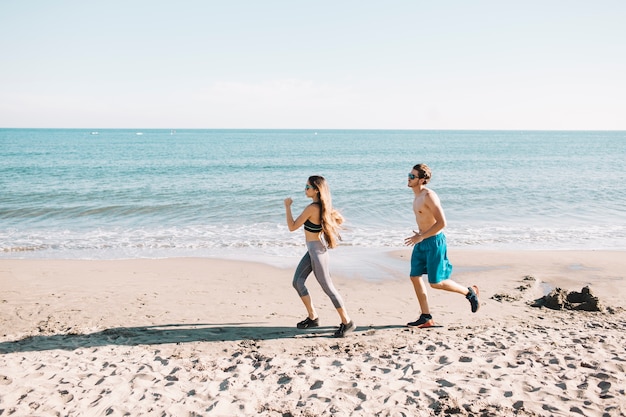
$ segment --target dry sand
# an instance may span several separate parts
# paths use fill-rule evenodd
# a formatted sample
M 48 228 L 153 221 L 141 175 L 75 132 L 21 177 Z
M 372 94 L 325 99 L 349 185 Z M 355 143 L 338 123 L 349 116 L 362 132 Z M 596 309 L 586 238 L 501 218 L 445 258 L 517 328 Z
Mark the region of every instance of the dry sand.
M 313 277 L 308 284 L 320 315 L 321 327 L 310 331 L 296 330 L 295 325 L 306 313 L 291 285 L 292 269 L 280 269 L 262 264 L 206 259 L 86 261 L 70 260 L 0 260 L 0 416 L 85 416 L 96 415 L 249 416 L 621 416 L 626 415 L 626 373 L 625 252 L 596 251 L 516 252 L 451 250 L 456 282 L 479 285 L 482 308 L 474 315 L 464 297 L 430 289 L 429 295 L 437 328 L 411 330 L 404 325 L 418 317 L 419 311 L 410 280 L 382 276 L 379 282 L 335 276 L 335 283 L 359 329 L 342 340 L 331 337 L 340 320 Z M 603 311 L 554 310 L 530 305 L 556 287 L 578 292 L 586 285 L 598 297 Z M 409 251 L 381 255 L 407 260 Z M 331 257 L 341 256 L 341 248 L 331 253 Z

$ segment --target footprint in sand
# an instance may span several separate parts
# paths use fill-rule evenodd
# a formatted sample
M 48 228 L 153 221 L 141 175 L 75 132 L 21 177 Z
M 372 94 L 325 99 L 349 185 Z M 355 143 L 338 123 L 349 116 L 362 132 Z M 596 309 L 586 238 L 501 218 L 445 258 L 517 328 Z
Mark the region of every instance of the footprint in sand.
M 445 356 L 441 356 L 438 360 L 438 363 L 442 365 L 446 365 L 452 363 L 448 357 L 444 355 Z
M 441 387 L 451 387 L 455 386 L 455 384 L 444 379 L 440 379 L 436 381 Z
M 283 375 L 282 374 L 278 380 L 278 384 L 280 385 L 284 385 L 289 383 L 290 381 L 291 383 L 292 378 L 284 374 Z
M 521 300 L 525 295 L 528 291 L 532 289 L 539 284 L 534 276 L 527 275 L 522 278 L 523 284 L 515 288 L 518 292 L 514 294 L 506 293 L 495 294 L 490 298 L 499 302 L 513 302 Z
M 0 385 L 8 385 L 12 383 L 13 382 L 11 378 L 7 376 L 3 375 L 0 375 Z
M 319 380 L 315 380 L 317 381 L 310 387 L 310 390 L 315 390 L 320 389 L 323 385 L 323 381 Z
M 228 390 L 230 386 L 230 383 L 228 378 L 227 378 L 219 384 L 219 390 L 223 392 Z
M 61 396 L 61 398 L 64 403 L 68 403 L 73 400 L 74 396 L 66 390 L 62 390 L 58 392 Z

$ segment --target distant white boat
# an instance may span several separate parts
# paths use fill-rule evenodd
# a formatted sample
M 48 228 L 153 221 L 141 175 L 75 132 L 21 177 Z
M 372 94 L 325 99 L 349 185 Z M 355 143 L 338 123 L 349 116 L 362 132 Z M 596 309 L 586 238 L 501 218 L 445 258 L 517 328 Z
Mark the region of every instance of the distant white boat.
M 92 131 L 91 134 L 92 135 L 97 135 L 100 133 L 96 131 Z
M 137 132 L 136 135 L 143 135 L 143 132 Z

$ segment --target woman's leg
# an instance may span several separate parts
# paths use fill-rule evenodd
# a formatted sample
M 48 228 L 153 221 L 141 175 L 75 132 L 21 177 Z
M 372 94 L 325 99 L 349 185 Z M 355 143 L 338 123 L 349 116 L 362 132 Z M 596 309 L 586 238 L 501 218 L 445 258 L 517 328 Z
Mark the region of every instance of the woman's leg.
M 307 311 L 308 317 L 313 320 L 318 317 L 307 289 L 305 285 L 306 280 L 312 271 L 311 258 L 308 251 L 301 260 L 294 274 L 293 285 L 301 299 Z
M 328 266 L 328 254 L 327 250 L 321 242 L 308 242 L 309 250 L 313 272 L 316 278 L 323 290 L 329 297 L 334 306 L 337 310 L 343 324 L 347 324 L 350 322 L 350 318 L 344 306 L 343 300 L 334 285 L 331 279 Z

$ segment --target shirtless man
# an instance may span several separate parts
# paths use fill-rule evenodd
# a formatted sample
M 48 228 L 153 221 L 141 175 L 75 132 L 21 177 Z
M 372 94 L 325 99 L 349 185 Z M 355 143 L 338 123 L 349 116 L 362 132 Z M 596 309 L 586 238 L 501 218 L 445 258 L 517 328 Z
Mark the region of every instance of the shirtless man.
M 416 218 L 418 231 L 414 231 L 414 235 L 405 239 L 405 245 L 414 246 L 412 253 L 410 277 L 421 309 L 421 315 L 416 321 L 406 324 L 410 327 L 424 328 L 433 326 L 434 322 L 430 313 L 425 283 L 421 279 L 422 274 L 427 274 L 429 283 L 432 288 L 463 294 L 469 300 L 473 314 L 479 309 L 478 288 L 474 286 L 467 288 L 450 279 L 453 267 L 448 260 L 446 240 L 443 230 L 446 225 L 445 215 L 438 196 L 435 192 L 426 187 L 431 177 L 431 170 L 426 164 L 416 164 L 408 175 L 408 187 L 412 188 L 415 196 L 413 203 L 413 208 Z

